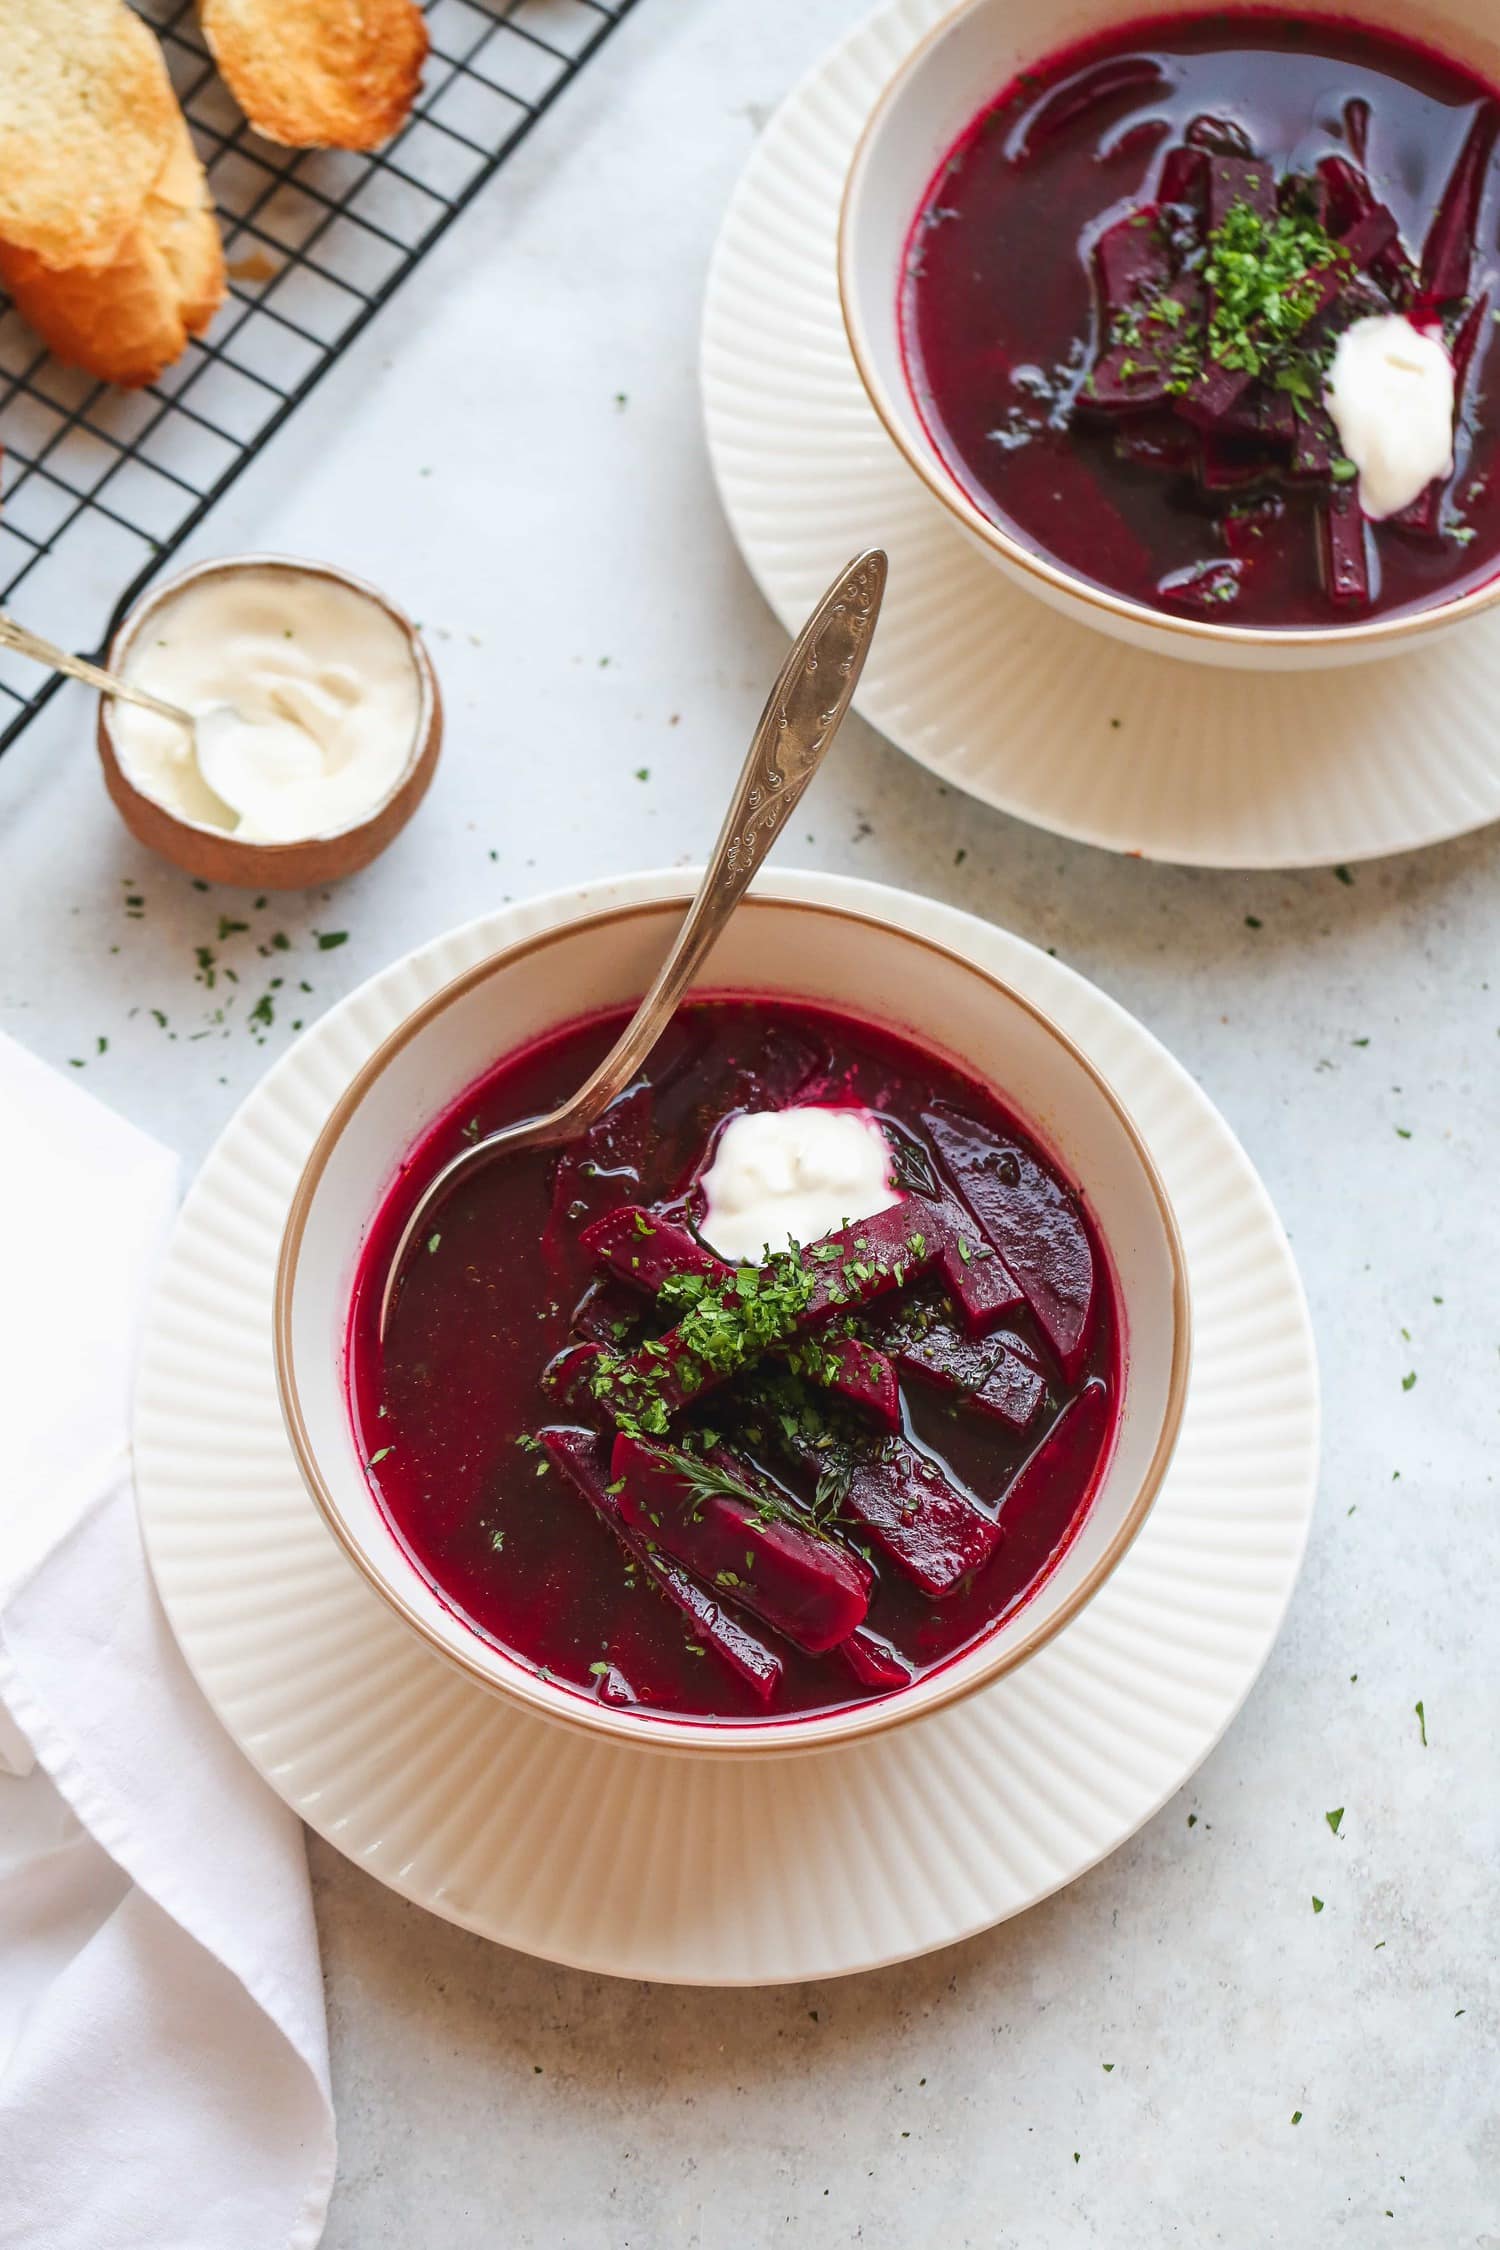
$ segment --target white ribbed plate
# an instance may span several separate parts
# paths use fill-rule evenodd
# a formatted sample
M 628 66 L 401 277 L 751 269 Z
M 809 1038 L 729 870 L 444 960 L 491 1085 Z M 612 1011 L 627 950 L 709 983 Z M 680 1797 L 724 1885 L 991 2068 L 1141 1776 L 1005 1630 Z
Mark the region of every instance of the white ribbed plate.
M 883 917 L 967 955 L 1046 1007 L 1113 1081 L 1148 1139 L 1175 1203 L 1190 1266 L 1196 1353 L 1178 1454 L 1144 1531 L 1102 1594 L 1062 1636 L 1018 1672 L 949 1711 L 843 1751 L 767 1762 L 699 1762 L 598 1744 L 494 1700 L 419 1644 L 344 1559 L 304 1490 L 283 1433 L 272 1371 L 270 1305 L 279 1236 L 298 1172 L 329 1109 L 371 1050 L 417 1002 L 484 955 L 579 913 L 681 890 L 681 872 L 643 876 L 514 906 L 429 944 L 370 981 L 308 1032 L 253 1091 L 207 1160 L 182 1210 L 149 1326 L 134 1431 L 141 1512 L 157 1583 L 188 1660 L 226 1726 L 293 1809 L 372 1874 L 433 1911 L 507 1944 L 572 1965 L 638 1978 L 724 1984 L 798 1980 L 868 1968 L 953 1941 L 1025 1908 L 1112 1851 L 1182 1783 L 1227 1726 L 1271 1648 L 1302 1554 L 1316 1484 L 1317 1398 L 1313 1347 L 1299 1281 L 1280 1224 L 1244 1154 L 1204 1095 L 1145 1030 L 1077 974 L 985 922 L 911 895 L 824 875 L 780 874 L 765 889 Z
M 1344 670 L 1283 675 L 1230 672 L 1143 654 L 1055 614 L 1010 581 L 963 535 L 902 459 L 866 398 L 845 339 L 836 286 L 835 241 L 843 179 L 861 128 L 893 69 L 951 5 L 951 0 L 893 0 L 810 74 L 768 125 L 732 198 L 708 277 L 701 368 L 709 447 L 730 526 L 769 603 L 791 631 L 800 624 L 835 568 L 863 545 L 884 544 L 892 559 L 889 589 L 856 707 L 912 757 L 985 802 L 1067 836 L 1160 860 L 1241 868 L 1329 864 L 1426 845 L 1500 818 L 1500 612 L 1477 618 L 1432 649 Z

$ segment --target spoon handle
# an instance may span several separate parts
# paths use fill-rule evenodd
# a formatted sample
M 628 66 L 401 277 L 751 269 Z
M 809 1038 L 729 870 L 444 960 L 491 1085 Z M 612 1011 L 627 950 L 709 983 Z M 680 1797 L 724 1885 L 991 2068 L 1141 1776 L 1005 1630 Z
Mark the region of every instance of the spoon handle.
M 0 610 L 0 644 L 38 662 L 76 678 L 109 694 L 139 705 L 159 715 L 191 728 L 194 722 L 188 712 L 145 691 L 128 685 L 112 674 L 87 660 L 65 650 L 25 627 L 6 613 Z
M 846 713 L 860 677 L 885 588 L 888 565 L 884 551 L 871 548 L 855 558 L 839 573 L 794 641 L 761 714 L 728 812 L 697 892 L 665 961 L 620 1040 L 561 1114 L 595 1116 L 628 1085 L 702 965 L 816 771 Z

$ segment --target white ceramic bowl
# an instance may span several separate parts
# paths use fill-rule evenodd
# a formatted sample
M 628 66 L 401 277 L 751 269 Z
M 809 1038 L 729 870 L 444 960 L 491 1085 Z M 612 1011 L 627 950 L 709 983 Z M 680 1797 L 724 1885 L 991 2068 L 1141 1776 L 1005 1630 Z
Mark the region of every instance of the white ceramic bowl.
M 1289 670 L 1370 660 L 1434 639 L 1500 600 L 1500 577 L 1458 599 L 1416 615 L 1277 632 L 1170 615 L 1084 582 L 989 520 L 957 483 L 924 427 L 907 379 L 900 341 L 899 306 L 903 266 L 911 225 L 937 167 L 975 115 L 1022 69 L 1114 25 L 1205 10 L 1203 0 L 963 0 L 896 69 L 873 110 L 850 166 L 840 219 L 837 279 L 848 338 L 864 387 L 891 437 L 936 498 L 1006 574 L 1065 614 L 1143 649 L 1230 667 Z M 1430 44 L 1500 86 L 1500 0 L 1362 0 L 1353 10 L 1341 0 L 1309 0 L 1294 11 L 1299 18 L 1355 19 Z
M 1113 1265 L 1123 1314 L 1125 1362 L 1118 1438 L 1084 1525 L 1056 1570 L 1029 1604 L 978 1645 L 907 1690 L 827 1716 L 736 1724 L 700 1723 L 612 1707 L 533 1673 L 477 1634 L 421 1578 L 397 1543 L 368 1483 L 351 1423 L 345 1373 L 345 1321 L 360 1250 L 385 1188 L 422 1130 L 504 1054 L 579 1015 L 638 997 L 661 959 L 686 899 L 590 914 L 485 961 L 416 1008 L 355 1076 L 315 1143 L 289 1212 L 275 1287 L 275 1358 L 284 1417 L 307 1487 L 349 1556 L 400 1617 L 469 1676 L 534 1711 L 597 1734 L 697 1754 L 805 1751 L 879 1731 L 972 1691 L 1023 1661 L 1062 1627 L 1104 1582 L 1143 1523 L 1172 1454 L 1184 1402 L 1190 1345 L 1186 1270 L 1175 1222 L 1156 1169 L 1121 1103 L 1088 1059 L 1028 1002 L 969 962 L 909 933 L 843 910 L 752 896 L 739 911 L 709 962 L 701 988 L 785 995 L 831 1003 L 905 1029 L 990 1080 L 1084 1189 Z

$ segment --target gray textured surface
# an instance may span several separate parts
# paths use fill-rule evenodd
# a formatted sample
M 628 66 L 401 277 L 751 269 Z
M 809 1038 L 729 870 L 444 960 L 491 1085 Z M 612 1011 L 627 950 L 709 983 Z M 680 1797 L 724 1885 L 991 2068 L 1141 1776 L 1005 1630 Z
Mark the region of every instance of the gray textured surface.
M 1373 2243 L 1450 2250 L 1500 2243 L 1494 1877 L 1497 1857 L 1496 1456 L 1500 1323 L 1494 1145 L 1500 1114 L 1500 834 L 1336 877 L 1187 875 L 1065 846 L 966 804 L 854 723 L 787 857 L 934 892 L 1051 946 L 1139 1013 L 1192 1068 L 1244 1138 L 1293 1232 L 1320 1337 L 1327 1407 L 1326 1475 L 1309 1559 L 1285 1635 L 1247 1710 L 1189 1789 L 1112 1862 L 1022 1921 L 928 1962 L 826 1988 L 718 1995 L 611 1985 L 501 1953 L 409 1908 L 315 1845 L 344 2153 L 331 2250 L 594 2250 L 862 2242 L 889 2250 Z M 856 17 L 860 0 L 651 0 L 215 521 L 201 552 L 267 546 L 353 561 L 426 620 L 451 706 L 448 752 L 428 809 L 386 860 L 335 895 L 269 905 L 202 895 L 128 844 L 93 770 L 87 697 L 69 692 L 0 768 L 0 1021 L 195 1160 L 297 1018 L 310 1016 L 402 948 L 508 895 L 701 852 L 782 643 L 727 541 L 704 462 L 693 377 L 699 292 L 718 213 L 760 121 L 794 76 Z M 277 973 L 274 1026 L 260 1047 L 244 1019 Z

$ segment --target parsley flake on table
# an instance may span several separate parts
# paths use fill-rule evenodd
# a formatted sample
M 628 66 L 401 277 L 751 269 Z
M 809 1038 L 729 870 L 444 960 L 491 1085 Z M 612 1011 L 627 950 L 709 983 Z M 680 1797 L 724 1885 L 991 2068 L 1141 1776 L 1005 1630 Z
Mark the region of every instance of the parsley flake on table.
M 1335 1836 L 1339 1834 L 1345 1808 L 1341 1806 L 1325 1813 L 1325 1818 L 1330 1829 Z
M 1424 1700 L 1419 1699 L 1414 1706 L 1414 1714 L 1418 1717 L 1419 1725 L 1421 1746 L 1425 1749 L 1428 1745 L 1425 1718 Z

